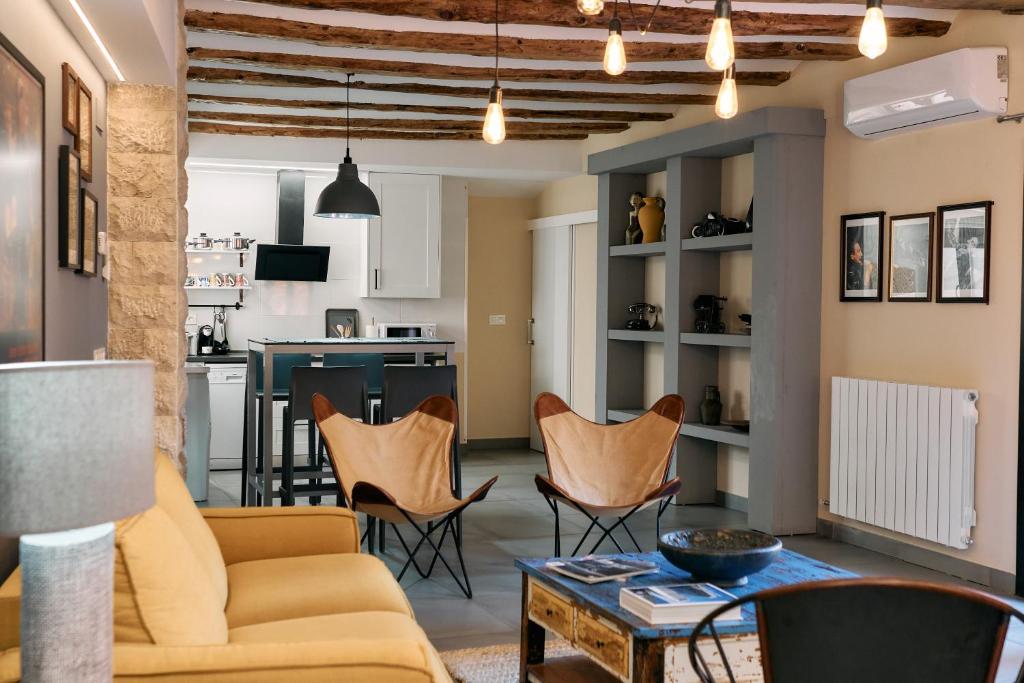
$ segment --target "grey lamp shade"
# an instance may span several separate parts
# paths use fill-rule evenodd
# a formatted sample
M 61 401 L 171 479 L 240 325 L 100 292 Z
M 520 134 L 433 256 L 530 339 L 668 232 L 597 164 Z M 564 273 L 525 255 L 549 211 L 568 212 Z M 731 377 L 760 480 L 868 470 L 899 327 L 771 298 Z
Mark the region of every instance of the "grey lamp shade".
M 146 510 L 154 504 L 154 384 L 152 363 L 139 361 L 59 362 L 0 364 L 0 537 L 71 530 L 115 521 Z
M 357 166 L 346 157 L 345 162 L 340 164 L 337 178 L 323 189 L 317 201 L 314 213 L 316 217 L 360 219 L 375 218 L 380 216 L 379 204 L 372 190 L 359 180 Z

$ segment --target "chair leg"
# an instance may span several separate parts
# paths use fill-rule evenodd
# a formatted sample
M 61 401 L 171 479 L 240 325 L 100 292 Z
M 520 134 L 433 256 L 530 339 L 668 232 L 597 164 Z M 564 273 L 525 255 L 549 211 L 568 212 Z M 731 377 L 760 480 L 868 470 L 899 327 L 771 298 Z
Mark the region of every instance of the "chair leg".
M 248 484 L 248 455 L 247 451 L 248 437 L 248 398 L 245 399 L 243 410 L 242 458 L 242 469 L 240 499 L 240 506 L 245 507 L 247 502 Z
M 407 556 L 407 561 L 403 566 L 396 580 L 401 581 L 409 566 L 413 566 L 419 576 L 424 579 L 429 577 L 429 571 L 424 571 L 419 565 L 415 558 L 426 539 L 434 530 L 429 528 L 425 535 L 421 530 L 421 538 L 411 550 L 403 536 L 395 524 L 391 525 Z
M 384 519 L 379 520 L 378 539 L 378 546 L 381 553 L 386 552 L 386 523 Z
M 319 468 L 323 468 L 317 450 L 317 438 L 315 420 L 308 420 L 307 425 L 307 460 Z M 310 496 L 310 505 L 321 505 L 321 496 Z M 321 478 L 316 478 L 308 482 L 318 487 L 322 482 Z
M 559 557 L 561 553 L 560 534 L 560 517 L 557 505 L 557 501 L 552 502 L 552 508 L 554 512 L 555 520 L 555 556 Z
M 366 533 L 367 539 L 367 552 L 371 555 L 375 554 L 375 543 L 376 519 L 366 514 L 366 525 L 367 529 Z
M 283 410 L 283 414 L 282 477 L 280 486 L 282 506 L 293 506 L 295 501 L 294 490 L 294 424 L 291 419 L 290 406 L 286 405 Z
M 449 515 L 439 526 L 435 525 L 432 530 L 425 530 L 412 520 L 409 515 L 403 512 L 411 526 L 422 536 L 410 553 L 408 546 L 396 525 L 392 526 L 404 548 L 409 553 L 409 557 L 399 574 L 396 580 L 401 581 L 410 565 L 414 566 L 423 579 L 429 577 L 438 559 L 439 559 L 460 589 L 467 598 L 472 598 L 472 591 L 461 549 L 455 541 L 455 519 L 457 515 Z M 442 553 L 440 549 L 450 530 L 462 574 L 462 582 Z M 431 562 L 426 572 L 421 569 L 415 559 L 415 555 L 425 541 L 434 552 Z M 439 527 L 442 531 L 440 540 L 436 545 L 431 536 Z

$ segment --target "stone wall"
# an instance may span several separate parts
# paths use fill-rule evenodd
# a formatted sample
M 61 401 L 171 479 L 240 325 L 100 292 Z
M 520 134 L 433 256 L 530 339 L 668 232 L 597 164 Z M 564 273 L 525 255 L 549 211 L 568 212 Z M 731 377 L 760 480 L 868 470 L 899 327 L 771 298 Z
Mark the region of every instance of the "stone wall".
M 188 305 L 183 287 L 186 265 L 183 244 L 188 230 L 183 208 L 185 187 L 183 164 L 187 148 L 187 136 L 183 133 L 179 94 L 175 87 L 127 84 L 111 84 L 108 89 L 107 151 L 108 155 L 108 230 L 110 269 L 108 312 L 108 357 L 118 359 L 150 359 L 156 363 L 155 404 L 157 448 L 183 466 L 183 420 L 186 384 L 183 368 L 186 351 L 183 328 Z

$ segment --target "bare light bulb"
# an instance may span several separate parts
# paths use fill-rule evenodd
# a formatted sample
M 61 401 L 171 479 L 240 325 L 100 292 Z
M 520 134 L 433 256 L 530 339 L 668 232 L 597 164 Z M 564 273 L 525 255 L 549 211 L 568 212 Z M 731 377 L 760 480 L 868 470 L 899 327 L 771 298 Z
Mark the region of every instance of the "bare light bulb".
M 577 0 L 577 8 L 580 13 L 586 16 L 594 16 L 599 14 L 603 11 L 605 3 L 604 0 Z
M 500 144 L 505 140 L 506 134 L 504 115 L 502 107 L 502 92 L 500 87 L 496 83 L 490 90 L 489 101 L 485 117 L 483 129 L 483 137 L 484 141 L 490 144 Z
M 887 51 L 887 33 L 884 14 L 881 5 L 881 0 L 868 0 L 867 8 L 859 39 L 859 49 L 861 53 L 871 59 L 875 59 Z
M 715 106 L 715 112 L 717 116 L 723 119 L 729 119 L 735 116 L 738 112 L 739 107 L 738 100 L 738 94 L 735 76 L 735 67 L 730 67 L 725 73 Z
M 715 18 L 711 30 L 705 57 L 706 62 L 711 69 L 722 72 L 732 66 L 735 60 L 735 50 L 731 20 L 731 5 L 729 0 L 717 0 L 715 8 Z
M 621 22 L 618 17 L 614 17 L 609 24 L 609 35 L 605 51 L 603 65 L 605 72 L 613 76 L 621 75 L 626 69 L 627 63 L 623 39 Z

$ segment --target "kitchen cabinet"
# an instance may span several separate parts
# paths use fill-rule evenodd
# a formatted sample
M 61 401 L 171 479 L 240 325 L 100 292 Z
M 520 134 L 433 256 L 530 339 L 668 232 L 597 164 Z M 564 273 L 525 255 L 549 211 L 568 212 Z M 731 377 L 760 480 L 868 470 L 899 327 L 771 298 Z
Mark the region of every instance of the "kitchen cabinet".
M 410 174 L 369 173 L 369 185 L 380 203 L 381 217 L 367 222 L 362 243 L 363 266 L 361 278 L 361 296 L 372 298 L 440 298 L 441 184 L 439 176 Z

